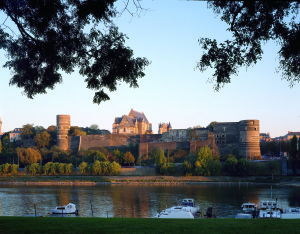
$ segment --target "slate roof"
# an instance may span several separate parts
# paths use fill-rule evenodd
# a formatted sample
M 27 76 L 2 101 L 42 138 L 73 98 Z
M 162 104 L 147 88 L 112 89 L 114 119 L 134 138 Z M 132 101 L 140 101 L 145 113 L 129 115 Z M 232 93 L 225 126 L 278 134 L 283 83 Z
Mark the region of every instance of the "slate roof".
M 113 123 L 117 124 L 121 124 L 120 123 L 122 119 L 122 117 L 115 117 L 115 122 Z
M 144 122 L 143 121 L 148 124 L 149 124 L 149 122 L 144 113 L 136 111 L 132 109 L 131 110 L 129 114 L 129 116 L 137 119 L 139 123 L 140 122 Z M 132 112 L 134 113 L 134 116 L 130 116 L 131 111 Z

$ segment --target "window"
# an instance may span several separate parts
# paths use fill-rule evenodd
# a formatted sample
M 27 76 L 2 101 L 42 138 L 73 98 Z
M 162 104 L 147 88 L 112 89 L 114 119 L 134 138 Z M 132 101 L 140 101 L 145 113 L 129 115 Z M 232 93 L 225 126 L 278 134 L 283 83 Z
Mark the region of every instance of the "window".
M 257 128 L 254 128 L 254 131 L 257 131 Z
M 219 141 L 216 141 L 217 144 L 219 144 Z
M 223 138 L 226 136 L 224 134 L 220 136 Z
M 224 144 L 227 142 L 224 140 L 222 140 L 221 143 Z
M 215 136 L 218 138 L 221 136 L 217 135 Z

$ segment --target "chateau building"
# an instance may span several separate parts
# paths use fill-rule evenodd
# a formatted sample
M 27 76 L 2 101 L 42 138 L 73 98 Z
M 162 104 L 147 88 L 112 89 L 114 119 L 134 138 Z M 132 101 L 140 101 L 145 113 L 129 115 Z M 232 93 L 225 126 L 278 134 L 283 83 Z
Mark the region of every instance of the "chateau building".
M 121 117 L 116 117 L 112 127 L 112 133 L 117 134 L 140 134 L 138 135 L 147 134 L 153 134 L 152 127 L 152 125 L 148 120 L 143 112 L 139 112 L 132 109 L 131 110 L 128 115 L 124 115 Z
M 168 131 L 172 130 L 172 127 L 169 121 L 169 124 L 164 123 L 160 123 L 158 128 L 159 130 L 158 129 L 158 134 L 162 134 L 166 132 L 170 132 Z

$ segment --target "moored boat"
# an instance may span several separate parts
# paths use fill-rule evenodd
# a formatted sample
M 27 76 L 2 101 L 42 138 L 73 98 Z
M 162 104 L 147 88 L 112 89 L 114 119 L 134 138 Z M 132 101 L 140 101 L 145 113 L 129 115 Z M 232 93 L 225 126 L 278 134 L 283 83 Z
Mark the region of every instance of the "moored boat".
M 51 213 L 54 214 L 78 214 L 78 210 L 76 208 L 75 204 L 71 203 L 67 204 L 69 205 L 60 206 L 56 206 L 56 208 L 55 209 L 51 209 Z
M 285 209 L 281 215 L 281 218 L 284 219 L 299 219 L 300 217 L 300 208 L 290 208 L 286 211 Z
M 243 208 L 243 212 L 245 213 L 239 213 L 234 217 L 237 218 L 254 218 L 256 213 L 257 205 L 254 203 L 249 202 L 247 203 L 243 203 L 241 207 Z
M 155 216 L 155 217 L 160 218 L 186 218 L 193 219 L 195 214 L 199 211 L 199 206 L 196 206 L 193 199 L 183 199 L 181 205 L 172 207 L 164 210 Z
M 258 214 L 258 218 L 275 218 L 280 219 L 283 212 L 282 208 L 279 207 L 279 204 L 276 198 L 276 201 L 261 201 L 260 204 L 260 208 Z

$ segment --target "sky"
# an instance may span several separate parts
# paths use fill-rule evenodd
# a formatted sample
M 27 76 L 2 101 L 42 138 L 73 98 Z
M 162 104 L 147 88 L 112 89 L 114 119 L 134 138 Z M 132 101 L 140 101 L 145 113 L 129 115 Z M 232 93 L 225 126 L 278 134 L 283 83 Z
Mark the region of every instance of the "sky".
M 128 84 L 120 83 L 116 92 L 108 92 L 111 99 L 98 105 L 93 103 L 94 92 L 86 88 L 85 78 L 79 75 L 78 70 L 71 74 L 63 74 L 63 82 L 45 94 L 36 95 L 34 99 L 28 99 L 17 86 L 9 86 L 11 71 L 1 66 L 5 63 L 5 53 L 0 50 L 0 117 L 2 121 L 2 132 L 10 131 L 29 123 L 46 128 L 51 125 L 56 125 L 56 115 L 66 114 L 71 116 L 71 126 L 87 127 L 96 124 L 102 129 L 112 130 L 114 119 L 123 115 L 128 115 L 131 109 L 144 113 L 153 127 L 153 132 L 158 134 L 158 124 L 164 122 L 171 123 L 173 129 L 184 129 L 189 127 L 200 126 L 206 127 L 211 121 L 224 122 L 237 122 L 241 120 L 256 119 L 260 121 L 260 133 L 269 133 L 273 137 L 285 135 L 290 131 L 299 131 L 300 111 L 297 104 L 299 95 L 300 83 L 291 88 L 288 82 L 281 79 L 280 73 L 275 73 L 278 66 L 278 47 L 275 42 L 269 42 L 263 46 L 264 54 L 262 60 L 252 67 L 240 69 L 238 75 L 232 77 L 232 83 L 225 85 L 218 93 L 214 89 L 214 84 L 209 82 L 212 73 L 209 69 L 204 72 L 197 71 L 196 66 L 204 51 L 199 47 L 198 39 L 202 37 L 214 38 L 221 42 L 231 38 L 231 33 L 225 30 L 229 27 L 215 15 L 212 10 L 207 8 L 207 3 L 203 1 L 153 0 L 144 0 L 140 2 L 145 10 L 137 16 L 133 17 L 125 11 L 114 20 L 120 31 L 126 34 L 129 38 L 126 43 L 134 52 L 134 57 L 145 57 L 152 62 L 144 71 L 146 76 L 138 80 L 139 88 L 130 88 Z M 116 7 L 120 10 L 124 5 L 124 1 L 118 1 Z M 0 14 L 0 21 L 4 21 L 4 16 Z

